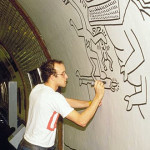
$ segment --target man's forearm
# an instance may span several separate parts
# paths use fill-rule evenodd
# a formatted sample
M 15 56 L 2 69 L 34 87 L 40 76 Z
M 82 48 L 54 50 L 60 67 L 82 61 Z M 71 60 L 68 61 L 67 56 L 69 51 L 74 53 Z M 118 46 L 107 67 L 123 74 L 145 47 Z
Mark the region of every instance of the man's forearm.
M 66 98 L 67 102 L 69 103 L 71 107 L 76 108 L 87 108 L 89 105 L 90 104 L 89 101 L 80 100 L 74 99 Z
M 104 95 L 104 84 L 100 81 L 96 81 L 94 86 L 95 90 L 95 96 L 91 104 L 87 101 L 82 103 L 82 102 L 82 101 L 79 102 L 78 100 L 68 99 L 67 100 L 69 104 L 73 107 L 76 107 L 75 103 L 78 104 L 78 107 L 76 108 L 80 108 L 79 107 L 79 103 L 81 107 L 82 106 L 83 109 L 83 106 L 87 107 L 84 111 L 80 113 L 74 110 L 65 117 L 70 120 L 83 127 L 85 127 L 90 120 L 94 115 L 98 107 L 99 106 L 100 106 L 102 99 Z M 80 104 L 84 104 L 82 105 Z
M 99 101 L 94 99 L 97 99 L 95 97 L 91 104 L 88 108 L 87 108 L 80 114 L 81 116 L 80 115 L 83 125 L 84 123 L 86 127 L 86 124 L 90 121 L 88 120 L 92 120 L 91 119 L 94 115 L 101 101 L 102 100 Z

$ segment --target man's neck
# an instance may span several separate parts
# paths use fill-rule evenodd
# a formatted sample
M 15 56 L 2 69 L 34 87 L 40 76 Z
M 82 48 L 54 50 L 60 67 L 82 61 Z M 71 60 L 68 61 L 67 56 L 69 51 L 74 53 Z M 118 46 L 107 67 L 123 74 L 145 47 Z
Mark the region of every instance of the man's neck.
M 52 83 L 46 82 L 43 84 L 50 87 L 55 91 L 57 91 L 58 87 Z

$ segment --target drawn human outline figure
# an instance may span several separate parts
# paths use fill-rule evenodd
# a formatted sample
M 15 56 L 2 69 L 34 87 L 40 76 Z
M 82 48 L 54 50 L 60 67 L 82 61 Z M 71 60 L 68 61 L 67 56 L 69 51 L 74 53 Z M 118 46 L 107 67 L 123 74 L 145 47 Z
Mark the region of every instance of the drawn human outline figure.
M 106 78 L 106 74 L 101 70 L 101 67 L 100 62 L 96 53 L 91 49 L 92 45 L 92 43 L 94 43 L 93 39 L 92 41 L 91 38 L 86 38 L 85 33 L 87 34 L 88 33 L 91 37 L 91 35 L 88 30 L 87 31 L 85 27 L 80 28 L 82 29 L 77 29 L 77 28 L 73 20 L 71 18 L 70 21 L 70 25 L 73 26 L 76 32 L 79 37 L 84 37 L 85 46 L 87 55 L 90 62 L 92 66 L 92 70 L 91 74 L 94 80 L 96 80 L 94 75 L 95 75 L 96 68 L 95 64 L 93 60 L 93 58 L 96 58 L 98 63 L 99 70 L 99 74 L 101 79 L 105 79 Z M 105 38 L 102 34 L 100 38 L 105 39 Z M 89 37 L 88 35 L 87 37 Z

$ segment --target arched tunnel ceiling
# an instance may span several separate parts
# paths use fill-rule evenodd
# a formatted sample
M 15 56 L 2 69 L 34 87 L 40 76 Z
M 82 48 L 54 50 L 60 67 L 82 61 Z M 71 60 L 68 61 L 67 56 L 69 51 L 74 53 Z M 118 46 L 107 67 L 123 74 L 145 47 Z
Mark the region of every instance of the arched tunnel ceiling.
M 16 65 L 15 64 L 5 49 L 0 44 L 0 83 L 4 82 L 2 81 L 6 81 L 6 82 L 12 79 L 15 75 L 15 71 L 17 71 Z
M 2 46 L 6 49 L 8 53 L 15 63 L 17 67 L 20 71 L 22 73 L 26 76 L 26 73 L 38 67 L 43 62 L 48 58 L 45 58 L 50 56 L 46 55 L 46 48 L 43 43 L 41 45 L 41 41 L 43 42 L 40 38 L 36 29 L 32 24 L 31 20 L 25 14 L 20 7 L 18 3 L 17 3 L 13 0 L 1 0 L 0 3 L 0 28 L 1 26 L 0 33 L 0 42 Z M 3 69 L 3 67 L 0 67 L 1 73 Z M 44 49 L 45 51 L 42 50 Z

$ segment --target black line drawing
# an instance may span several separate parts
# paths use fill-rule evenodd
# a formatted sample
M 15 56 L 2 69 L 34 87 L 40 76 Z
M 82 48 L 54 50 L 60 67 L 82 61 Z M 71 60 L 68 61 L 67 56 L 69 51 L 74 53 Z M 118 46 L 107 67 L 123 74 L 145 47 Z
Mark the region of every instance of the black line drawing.
M 76 149 L 75 149 L 64 143 L 64 146 L 71 150 L 78 150 Z
M 103 40 L 100 39 L 99 43 L 98 41 L 97 49 L 101 50 L 102 60 L 101 60 L 104 67 L 104 70 L 107 71 L 107 67 L 105 63 L 107 61 L 109 61 L 109 68 L 112 72 L 113 71 L 113 67 L 112 66 L 113 62 L 111 58 L 108 53 L 109 47 L 110 46 L 106 46 L 107 42 L 106 44 Z
M 147 0 L 134 0 L 133 2 L 137 5 L 140 11 L 146 13 L 149 17 L 150 15 L 150 1 L 149 0 L 145 1 Z
M 75 30 L 78 37 L 84 38 L 85 46 L 87 55 L 90 62 L 92 66 L 92 71 L 90 76 L 81 75 L 78 69 L 76 73 L 79 79 L 79 85 L 81 86 L 82 84 L 87 85 L 91 83 L 91 81 L 98 79 L 104 80 L 108 80 L 106 85 L 106 89 L 111 89 L 112 92 L 119 90 L 119 84 L 116 79 L 112 79 L 108 77 L 106 71 L 109 70 L 113 72 L 113 60 L 109 54 L 110 46 L 109 48 L 108 38 L 114 47 L 115 52 L 118 59 L 118 63 L 120 67 L 120 72 L 123 76 L 123 81 L 128 83 L 133 86 L 135 90 L 133 94 L 127 95 L 124 96 L 124 99 L 127 103 L 126 111 L 131 111 L 134 106 L 138 107 L 140 113 L 144 120 L 145 117 L 141 108 L 142 106 L 147 104 L 148 99 L 147 90 L 148 92 L 147 78 L 149 72 L 144 70 L 145 66 L 148 66 L 146 57 L 148 57 L 148 53 L 146 49 L 147 47 L 149 50 L 150 47 L 145 44 L 140 35 L 148 34 L 141 29 L 145 27 L 150 23 L 150 1 L 142 0 L 124 0 L 123 4 L 121 0 L 111 0 L 106 0 L 101 3 L 99 1 L 87 0 L 63 0 L 66 5 L 70 5 L 74 9 L 75 9 L 81 21 L 81 26 L 79 29 L 71 18 L 70 20 L 70 24 Z M 131 20 L 136 23 L 138 21 L 138 25 L 130 24 Z M 109 67 L 104 63 L 107 61 L 109 62 Z M 97 76 L 96 71 L 99 70 L 99 74 Z M 120 37 L 123 42 L 119 42 Z M 134 17 L 131 18 L 131 12 Z M 150 32 L 148 28 L 147 30 L 148 33 Z M 96 62 L 99 66 L 97 68 Z M 119 5 L 119 1 L 120 1 L 121 5 Z M 92 33 L 90 30 L 92 27 Z
M 138 27 L 127 26 L 127 21 L 128 23 L 130 22 L 129 18 L 130 14 L 129 13 L 133 11 L 136 14 L 133 14 L 140 24 L 142 27 L 142 25 L 145 20 L 144 16 L 134 1 L 130 0 L 128 0 L 128 3 L 125 12 L 123 20 L 122 25 L 121 24 L 122 31 L 118 37 L 124 37 L 124 44 L 120 45 L 116 43 L 119 43 L 113 39 L 115 38 L 110 37 L 112 36 L 109 31 L 113 28 L 114 32 L 117 33 L 120 27 L 120 25 L 107 26 L 106 24 L 105 28 L 109 36 L 111 41 L 115 47 L 116 53 L 120 67 L 120 73 L 123 74 L 124 82 L 127 82 L 135 88 L 135 92 L 134 93 L 130 95 L 126 95 L 124 98 L 125 101 L 127 101 L 127 106 L 126 111 L 131 111 L 133 107 L 134 106 L 138 106 L 140 112 L 143 118 L 145 118 L 144 115 L 141 110 L 141 106 L 147 104 L 147 82 L 146 75 L 138 71 L 144 65 L 145 61 L 145 57 L 143 53 L 143 49 L 140 42 L 140 38 L 137 33 L 139 32 Z M 138 76 L 138 80 L 133 78 L 133 76 Z M 137 20 L 133 20 L 134 23 Z
M 85 47 L 87 55 L 88 58 L 92 66 L 92 68 L 91 75 L 87 76 L 81 75 L 80 74 L 79 70 L 76 71 L 76 75 L 79 79 L 79 85 L 81 86 L 82 84 L 86 85 L 90 84 L 94 81 L 98 79 L 105 80 L 107 84 L 105 86 L 106 89 L 109 89 L 114 92 L 118 90 L 119 88 L 119 84 L 116 79 L 113 79 L 109 78 L 103 70 L 101 66 L 101 64 L 102 64 L 105 71 L 109 69 L 109 70 L 113 71 L 113 62 L 108 52 L 109 48 L 109 45 L 107 45 L 107 41 L 105 33 L 103 29 L 98 27 L 97 28 L 95 27 L 92 28 L 92 32 L 89 31 L 86 24 L 86 21 L 82 13 L 79 8 L 74 1 L 70 0 L 64 3 L 67 4 L 71 4 L 76 10 L 77 11 L 82 23 L 81 28 L 77 28 L 76 25 L 72 19 L 70 19 L 70 24 L 74 29 L 79 37 L 85 38 L 84 39 Z M 82 6 L 86 8 L 87 7 L 85 2 L 83 1 L 81 1 Z M 105 63 L 107 60 L 109 63 L 109 67 L 107 67 Z M 96 74 L 96 70 L 97 71 L 99 72 L 97 76 Z M 96 67 L 97 65 L 98 67 L 98 68 Z

